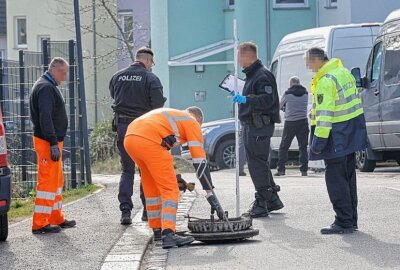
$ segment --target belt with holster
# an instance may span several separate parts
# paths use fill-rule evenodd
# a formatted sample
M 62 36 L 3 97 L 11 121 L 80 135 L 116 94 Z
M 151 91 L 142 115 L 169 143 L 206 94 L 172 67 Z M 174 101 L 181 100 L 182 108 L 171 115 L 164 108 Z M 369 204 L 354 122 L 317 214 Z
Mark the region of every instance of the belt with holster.
M 261 128 L 264 126 L 269 125 L 273 122 L 270 116 L 259 113 L 252 113 L 252 117 L 251 120 L 243 121 L 241 122 L 245 125 L 252 125 L 256 127 L 257 128 Z
M 135 120 L 135 117 L 128 116 L 126 115 L 118 114 L 116 113 L 114 117 L 115 119 L 116 124 L 122 123 L 129 124 L 134 120 Z

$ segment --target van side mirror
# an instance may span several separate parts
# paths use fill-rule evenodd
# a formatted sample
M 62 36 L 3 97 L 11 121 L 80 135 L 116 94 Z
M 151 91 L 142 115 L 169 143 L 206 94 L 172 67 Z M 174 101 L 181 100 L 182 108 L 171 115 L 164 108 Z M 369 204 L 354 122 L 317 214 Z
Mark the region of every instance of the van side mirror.
M 356 83 L 357 88 L 363 87 L 363 80 L 362 80 L 360 68 L 352 68 L 351 70 L 351 74 L 354 76 Z

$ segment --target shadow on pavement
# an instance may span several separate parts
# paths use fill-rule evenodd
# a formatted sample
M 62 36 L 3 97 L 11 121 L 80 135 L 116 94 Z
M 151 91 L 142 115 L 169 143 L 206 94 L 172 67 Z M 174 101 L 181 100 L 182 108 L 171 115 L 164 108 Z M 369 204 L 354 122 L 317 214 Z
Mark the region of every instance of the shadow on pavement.
M 313 249 L 317 245 L 323 242 L 315 233 L 310 231 L 294 228 L 287 225 L 285 221 L 287 219 L 285 213 L 271 213 L 270 216 L 271 216 L 270 221 L 263 224 L 265 231 L 269 233 L 269 235 L 264 235 L 263 239 L 264 239 L 277 246 L 290 252 L 289 247 L 295 249 Z
M 200 242 L 196 242 L 192 244 L 188 247 L 186 247 L 188 255 L 186 255 L 190 257 L 190 265 L 194 267 L 195 266 L 201 267 L 202 266 L 209 266 L 211 261 L 214 264 L 222 263 L 228 261 L 233 261 L 237 260 L 237 257 L 235 247 L 240 246 L 252 245 L 261 242 L 260 240 L 252 239 L 246 239 L 248 240 L 237 242 L 233 242 L 214 244 L 207 244 Z M 207 252 L 207 255 L 198 255 L 198 251 L 203 251 L 205 247 L 209 248 L 210 252 Z M 207 269 L 205 268 L 198 268 L 201 269 Z M 179 249 L 183 251 L 183 248 Z
M 368 234 L 361 232 L 356 232 L 355 234 L 343 236 L 343 241 L 351 245 L 348 247 L 342 247 L 343 250 L 350 253 L 364 258 L 364 259 L 377 267 L 382 267 L 394 269 L 400 267 L 400 261 L 399 257 L 400 251 L 400 245 L 398 244 L 384 242 Z

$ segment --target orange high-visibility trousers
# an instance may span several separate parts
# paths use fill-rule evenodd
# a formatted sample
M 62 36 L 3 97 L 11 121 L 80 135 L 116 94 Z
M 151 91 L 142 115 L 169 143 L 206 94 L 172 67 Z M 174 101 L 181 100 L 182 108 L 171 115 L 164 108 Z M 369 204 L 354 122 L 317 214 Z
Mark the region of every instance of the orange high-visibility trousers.
M 57 163 L 51 160 L 51 148 L 48 141 L 33 136 L 34 147 L 37 157 L 38 169 L 37 182 L 37 186 L 32 229 L 36 230 L 44 227 L 49 224 L 58 225 L 64 222 L 64 216 L 62 212 L 62 193 L 64 181 L 62 166 L 62 155 Z M 58 146 L 62 154 L 63 143 L 59 141 Z
M 146 207 L 148 218 L 150 228 L 155 229 L 161 228 L 162 230 L 169 229 L 175 232 L 176 226 L 176 213 L 180 195 L 175 172 L 173 165 L 173 156 L 159 144 L 142 137 L 134 135 L 129 135 L 125 137 L 124 146 L 127 152 L 139 167 L 141 172 L 141 179 L 144 193 L 146 200 Z

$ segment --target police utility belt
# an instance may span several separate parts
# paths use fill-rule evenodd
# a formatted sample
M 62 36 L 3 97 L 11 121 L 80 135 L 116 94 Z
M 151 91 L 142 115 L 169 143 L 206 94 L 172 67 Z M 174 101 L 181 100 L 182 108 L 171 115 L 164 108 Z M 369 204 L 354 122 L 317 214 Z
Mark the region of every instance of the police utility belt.
M 272 121 L 270 116 L 262 114 L 263 113 L 252 113 L 252 119 L 248 121 L 242 121 L 243 124 L 248 125 L 252 125 L 256 127 L 257 128 L 261 128 L 264 126 L 269 125 L 274 122 Z
M 130 124 L 135 118 L 133 117 L 120 114 L 115 113 L 114 116 L 112 123 L 112 128 L 115 133 L 117 130 L 117 125 L 120 124 Z
M 114 116 L 115 122 L 117 124 L 130 124 L 134 119 L 135 121 L 135 117 L 125 115 L 116 113 Z

